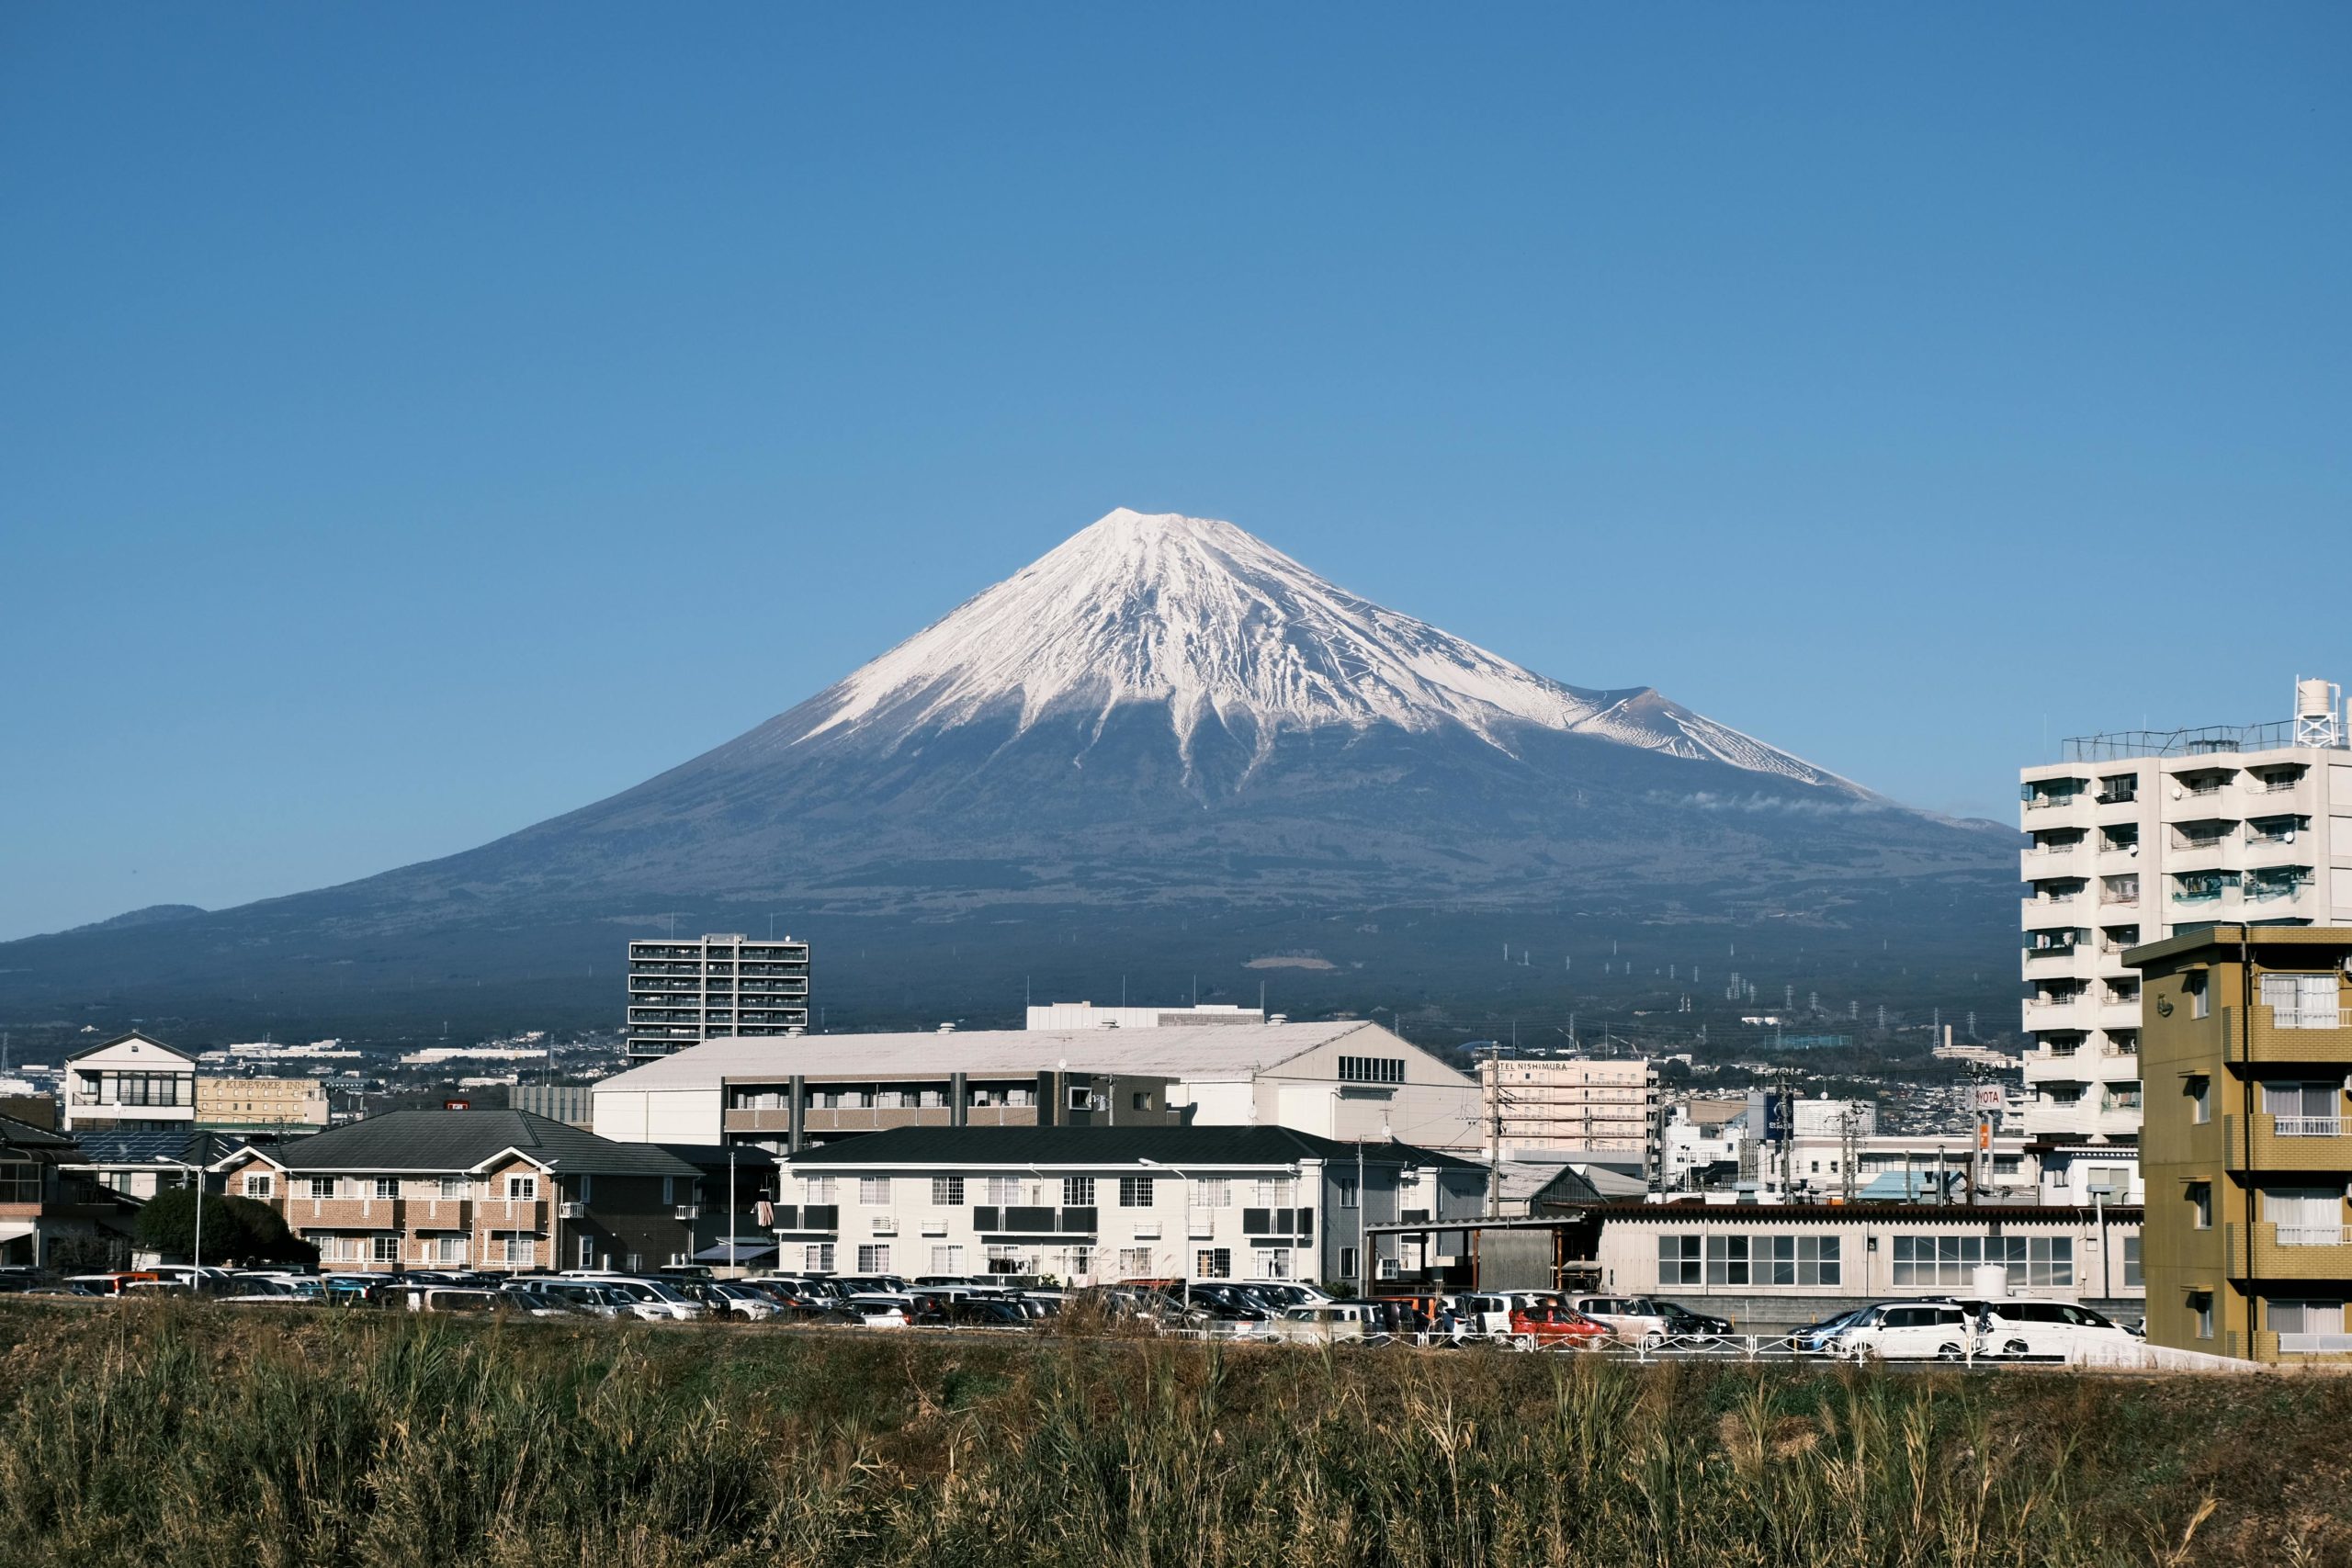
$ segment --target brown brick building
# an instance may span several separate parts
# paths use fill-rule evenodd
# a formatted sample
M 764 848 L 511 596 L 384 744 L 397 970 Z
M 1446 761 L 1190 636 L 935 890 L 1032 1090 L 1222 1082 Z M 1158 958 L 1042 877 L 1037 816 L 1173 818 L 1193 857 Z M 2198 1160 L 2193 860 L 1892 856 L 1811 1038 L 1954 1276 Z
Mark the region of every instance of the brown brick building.
M 269 1150 L 253 1149 L 223 1168 L 227 1193 L 270 1202 L 298 1234 L 320 1247 L 322 1268 L 342 1271 L 391 1271 L 422 1268 L 514 1271 L 579 1268 L 659 1269 L 693 1253 L 700 1176 L 695 1166 L 654 1145 L 616 1143 L 548 1118 L 514 1111 L 407 1111 L 374 1117 Z

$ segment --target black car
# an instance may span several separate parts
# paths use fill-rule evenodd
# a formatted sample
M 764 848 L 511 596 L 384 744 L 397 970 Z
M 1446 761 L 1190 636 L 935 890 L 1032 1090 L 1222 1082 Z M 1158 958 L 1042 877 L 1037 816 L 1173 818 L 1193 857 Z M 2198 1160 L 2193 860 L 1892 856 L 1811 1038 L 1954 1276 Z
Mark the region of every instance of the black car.
M 1693 1312 L 1675 1303 L 1661 1300 L 1652 1302 L 1657 1314 L 1666 1319 L 1670 1334 L 1681 1337 L 1710 1336 L 1730 1336 L 1735 1330 L 1730 1319 Z

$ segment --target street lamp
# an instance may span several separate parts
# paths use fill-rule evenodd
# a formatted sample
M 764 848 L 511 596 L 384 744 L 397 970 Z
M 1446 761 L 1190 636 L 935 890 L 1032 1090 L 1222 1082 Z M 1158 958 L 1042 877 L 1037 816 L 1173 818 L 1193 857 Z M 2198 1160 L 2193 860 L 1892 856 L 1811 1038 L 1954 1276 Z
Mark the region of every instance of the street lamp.
M 200 1289 L 202 1262 L 201 1250 L 201 1227 L 204 1190 L 204 1167 L 170 1156 L 161 1156 L 166 1161 L 190 1173 L 196 1190 L 196 1206 L 192 1267 L 195 1271 L 195 1283 Z

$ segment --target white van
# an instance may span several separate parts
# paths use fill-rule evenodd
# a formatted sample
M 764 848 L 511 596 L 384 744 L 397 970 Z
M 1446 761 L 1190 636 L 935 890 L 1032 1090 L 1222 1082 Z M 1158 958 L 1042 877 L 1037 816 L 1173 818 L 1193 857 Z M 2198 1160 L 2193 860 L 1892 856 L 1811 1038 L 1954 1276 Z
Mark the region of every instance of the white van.
M 1960 1360 L 1970 1355 L 1976 1345 L 1975 1325 L 1970 1310 L 1953 1302 L 1903 1302 L 1880 1303 L 1867 1309 L 1838 1331 L 1828 1348 L 1832 1353 L 1860 1359 Z
M 1988 1300 L 1978 1303 L 1980 1353 L 2018 1359 L 2103 1360 L 2134 1356 L 2143 1343 L 2125 1329 L 2094 1311 L 2070 1303 L 2041 1300 Z

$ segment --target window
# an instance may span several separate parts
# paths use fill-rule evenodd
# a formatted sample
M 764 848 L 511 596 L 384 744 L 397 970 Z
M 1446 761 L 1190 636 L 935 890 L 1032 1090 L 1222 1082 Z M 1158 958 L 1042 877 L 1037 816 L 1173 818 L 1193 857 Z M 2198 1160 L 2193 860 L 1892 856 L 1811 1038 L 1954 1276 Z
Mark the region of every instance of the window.
M 983 1179 L 984 1202 L 998 1206 L 1023 1205 L 1027 1200 L 1026 1184 L 1022 1179 L 1010 1177 L 989 1177 Z
M 891 1201 L 891 1181 L 889 1178 L 866 1176 L 858 1178 L 858 1202 L 865 1206 L 887 1206 Z
M 930 1250 L 931 1270 L 933 1274 L 950 1275 L 963 1274 L 965 1249 L 961 1245 L 933 1245 Z
M 1203 1248 L 1196 1251 L 1194 1273 L 1196 1277 L 1207 1279 L 1224 1279 L 1231 1277 L 1231 1251 L 1226 1248 Z
M 829 1205 L 838 1203 L 838 1178 L 830 1175 L 802 1177 L 802 1184 L 805 1201 L 811 1204 Z
M 1706 1237 L 1706 1283 L 1710 1285 L 1746 1285 L 1750 1282 L 1749 1267 L 1750 1237 L 1746 1235 L 1710 1234 Z
M 931 1183 L 931 1201 L 934 1205 L 948 1206 L 962 1206 L 965 1201 L 965 1184 L 962 1177 L 951 1176 L 933 1177 Z
M 1094 1109 L 1094 1095 L 1091 1087 L 1083 1085 L 1069 1086 L 1066 1091 L 1066 1106 L 1069 1111 L 1085 1111 Z
M 505 1182 L 505 1195 L 508 1201 L 536 1201 L 537 1194 L 536 1176 L 509 1176 Z
M 243 1179 L 243 1195 L 251 1199 L 266 1200 L 272 1196 L 273 1178 L 266 1174 L 248 1174 Z
M 395 1235 L 379 1235 L 370 1238 L 370 1260 L 381 1263 L 396 1263 L 399 1259 L 399 1237 Z
M 1259 1205 L 1269 1207 L 1292 1206 L 1294 1200 L 1295 1183 L 1285 1179 L 1261 1179 L 1255 1182 L 1256 1201 Z
M 2189 1182 L 2184 1187 L 2184 1196 L 2192 1209 L 2194 1229 L 2210 1229 L 2212 1225 L 2212 1190 L 2210 1182 Z
M 595 1257 L 594 1237 L 585 1235 L 577 1236 L 576 1267 L 584 1269 L 595 1268 Z
M 1359 1190 L 1352 1176 L 1341 1176 L 1337 1179 L 1338 1206 L 1343 1210 L 1352 1210 L 1359 1207 Z
M 887 1272 L 890 1268 L 890 1247 L 886 1244 L 861 1244 L 857 1248 L 857 1271 L 861 1274 L 872 1274 Z
M 1838 1286 L 1841 1283 L 1840 1236 L 1834 1235 L 1774 1235 L 1768 1238 L 1770 1257 L 1770 1284 L 1777 1285 L 1809 1286 Z
M 500 1233 L 493 1244 L 500 1248 L 502 1260 L 510 1265 L 528 1266 L 537 1263 L 537 1241 L 528 1232 Z
M 811 1273 L 831 1273 L 834 1266 L 834 1245 L 831 1243 L 816 1243 L 804 1246 L 804 1269 Z
M 2138 1234 L 2123 1236 L 2121 1243 L 2123 1269 L 2122 1283 L 2128 1289 L 2143 1289 L 2143 1280 L 2142 1259 L 2142 1238 Z
M 2211 1081 L 2208 1076 L 2195 1075 L 2184 1079 L 2184 1093 L 2189 1100 L 2192 1124 L 2206 1124 L 2211 1122 Z
M 2342 1186 L 2305 1188 L 2263 1188 L 2261 1194 L 2262 1219 L 2276 1225 L 2276 1239 L 2279 1246 L 2311 1246 L 2337 1247 L 2345 1245 L 2346 1231 L 2343 1218 L 2343 1190 Z
M 1130 1247 L 1118 1250 L 1118 1272 L 1122 1279 L 1149 1278 L 1153 1272 L 1152 1249 L 1146 1247 Z
M 313 1200 L 324 1201 L 334 1199 L 336 1185 L 335 1179 L 331 1177 L 314 1177 L 308 1179 L 308 1196 Z
M 1358 1266 L 1359 1254 L 1357 1248 L 1350 1247 L 1339 1249 L 1339 1271 L 1341 1279 L 1352 1281 L 1359 1280 Z
M 2340 1026 L 2336 978 L 2333 972 L 2318 974 L 2272 974 L 2260 976 L 2260 1002 L 2272 1010 L 2274 1025 L 2282 1029 L 2335 1029 Z
M 1122 1177 L 1119 1182 L 1119 1206 L 1124 1209 L 1153 1207 L 1154 1202 L 1154 1179 L 1148 1177 Z
M 379 1177 L 373 1180 L 373 1197 L 378 1200 L 396 1200 L 399 1195 L 399 1183 L 397 1179 Z
M 1193 1187 L 1192 1206 L 1196 1209 L 1213 1210 L 1233 1207 L 1232 1180 L 1226 1178 L 1213 1178 L 1195 1181 Z
M 2190 1292 L 2187 1301 L 2195 1322 L 2197 1337 L 2209 1340 L 2215 1337 L 2213 1298 L 2211 1292 Z
M 2340 1079 L 2314 1082 L 2272 1081 L 2262 1084 L 2262 1110 L 2275 1119 L 2275 1132 L 2281 1136 L 2338 1136 L 2342 1131 Z
M 1345 1082 L 1399 1084 L 1405 1082 L 1405 1059 L 1396 1057 L 1374 1057 L 1343 1055 L 1339 1058 L 1339 1078 Z
M 462 1200 L 467 1196 L 468 1183 L 463 1177 L 443 1177 L 438 1181 L 438 1197 L 443 1200 Z M 582 1177 L 582 1199 L 586 1194 L 586 1178 Z
M 1703 1282 L 1702 1264 L 1703 1238 L 1700 1234 L 1661 1235 L 1658 1238 L 1658 1283 L 1661 1288 L 1698 1285 Z
M 989 1244 L 985 1247 L 986 1271 L 992 1275 L 1006 1275 L 1031 1272 L 1030 1255 L 1026 1249 L 1012 1244 Z
M 1291 1253 L 1287 1248 L 1271 1248 L 1260 1253 L 1259 1260 L 1262 1277 L 1272 1280 L 1284 1280 L 1289 1278 Z
M 2184 976 L 2184 987 L 2189 998 L 2191 1016 L 2194 1020 L 2211 1017 L 2211 993 L 2206 971 L 2194 971 Z
M 1148 1111 L 1151 1109 L 1151 1097 L 1149 1092 L 1138 1090 L 1131 1094 L 1131 1108 L 1136 1111 Z
M 2074 1281 L 2072 1237 L 1947 1235 L 1919 1235 L 1893 1237 L 1892 1281 L 1896 1288 L 1972 1287 L 1973 1269 L 1986 1263 L 2005 1267 L 2009 1289 L 2071 1286 Z
M 1086 1208 L 1094 1206 L 1096 1201 L 1095 1179 L 1089 1177 L 1070 1177 L 1062 1179 L 1062 1206 L 1073 1208 Z

